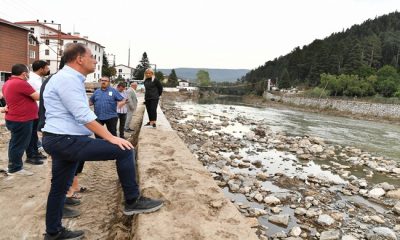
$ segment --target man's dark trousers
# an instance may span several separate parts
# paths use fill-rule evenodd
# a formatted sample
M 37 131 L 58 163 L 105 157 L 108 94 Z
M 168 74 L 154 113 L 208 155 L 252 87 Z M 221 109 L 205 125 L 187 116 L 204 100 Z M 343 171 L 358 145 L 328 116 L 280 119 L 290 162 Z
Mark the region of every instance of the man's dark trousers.
M 55 135 L 44 132 L 43 143 L 44 150 L 52 157 L 52 175 L 51 186 L 48 198 L 46 216 L 46 232 L 50 234 L 54 234 L 60 231 L 62 227 L 61 221 L 63 208 L 67 192 L 72 183 L 78 163 L 81 161 L 100 161 L 116 159 L 117 172 L 124 192 L 125 199 L 132 199 L 139 196 L 139 188 L 136 181 L 135 156 L 134 150 L 122 150 L 119 146 L 110 143 L 102 139 L 94 139 L 87 136 Z
M 26 154 L 27 158 L 32 158 L 38 155 L 39 154 L 38 147 L 38 137 L 37 132 L 39 119 L 35 119 L 34 121 L 33 119 L 33 125 L 31 135 L 30 142 L 27 149 L 26 150 Z
M 112 135 L 117 136 L 117 129 L 116 129 L 118 121 L 118 117 L 114 117 L 109 119 L 103 120 L 96 119 L 96 121 L 103 125 L 105 124 L 108 130 Z M 100 138 L 99 136 L 95 135 L 96 138 Z
M 8 171 L 10 173 L 16 172 L 22 169 L 23 165 L 22 158 L 24 152 L 28 147 L 30 140 L 30 136 L 32 132 L 33 121 L 19 122 L 12 121 L 6 120 L 6 125 L 7 129 L 11 132 L 11 136 L 9 144 L 8 155 L 9 158 Z

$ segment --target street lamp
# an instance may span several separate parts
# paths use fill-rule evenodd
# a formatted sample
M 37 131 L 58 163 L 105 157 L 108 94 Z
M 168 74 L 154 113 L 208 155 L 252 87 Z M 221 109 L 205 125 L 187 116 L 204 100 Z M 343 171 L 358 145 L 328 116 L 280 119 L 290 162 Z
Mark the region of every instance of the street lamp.
M 153 64 L 149 63 L 150 66 L 154 65 L 154 72 L 157 72 L 157 69 L 156 64 Z

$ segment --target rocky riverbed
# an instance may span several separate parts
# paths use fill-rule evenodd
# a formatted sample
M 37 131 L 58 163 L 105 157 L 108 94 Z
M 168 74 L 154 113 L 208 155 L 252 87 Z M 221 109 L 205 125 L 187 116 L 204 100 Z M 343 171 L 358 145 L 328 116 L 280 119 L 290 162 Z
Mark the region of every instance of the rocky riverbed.
M 163 109 L 171 124 L 193 153 L 209 171 L 220 186 L 243 214 L 252 219 L 260 239 L 367 239 L 397 239 L 400 235 L 400 190 L 399 186 L 400 166 L 396 161 L 352 147 L 330 144 L 328 140 L 312 136 L 294 136 L 289 133 L 272 131 L 266 122 L 257 122 L 242 116 L 229 118 L 224 115 L 213 114 L 192 118 L 191 114 L 182 110 L 166 96 L 163 100 Z M 236 107 L 226 107 L 225 111 L 234 112 Z M 234 129 L 243 129 L 243 125 L 247 131 Z

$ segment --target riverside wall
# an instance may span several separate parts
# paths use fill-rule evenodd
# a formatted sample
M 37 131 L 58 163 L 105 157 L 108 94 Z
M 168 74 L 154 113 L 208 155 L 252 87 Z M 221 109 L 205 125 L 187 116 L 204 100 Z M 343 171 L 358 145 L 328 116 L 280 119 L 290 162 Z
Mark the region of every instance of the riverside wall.
M 143 126 L 148 120 L 146 111 L 145 111 L 137 142 L 137 169 L 141 191 L 144 196 L 164 199 L 165 204 L 159 211 L 149 214 L 138 214 L 131 233 L 132 239 L 220 239 L 258 239 L 255 233 L 254 222 L 250 221 L 241 214 L 229 199 L 225 197 L 221 189 L 213 179 L 211 175 L 195 157 L 186 146 L 182 140 L 172 128 L 159 106 L 157 112 L 157 128 L 147 128 Z
M 303 106 L 316 107 L 320 109 L 334 109 L 339 111 L 348 112 L 355 114 L 359 114 L 369 116 L 379 117 L 400 118 L 400 105 L 394 104 L 387 104 L 373 103 L 357 101 L 348 100 L 326 99 L 321 99 L 307 98 L 287 95 L 283 96 L 279 96 L 268 93 L 264 93 L 263 97 L 268 100 L 272 100 L 279 101 L 296 105 Z

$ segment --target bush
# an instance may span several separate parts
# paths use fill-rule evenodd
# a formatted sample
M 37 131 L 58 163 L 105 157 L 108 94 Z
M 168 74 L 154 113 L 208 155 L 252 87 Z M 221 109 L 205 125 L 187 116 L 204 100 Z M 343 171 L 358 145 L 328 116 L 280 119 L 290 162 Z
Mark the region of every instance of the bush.
M 308 97 L 321 98 L 325 98 L 329 96 L 330 94 L 331 93 L 327 90 L 321 89 L 323 88 L 316 87 L 310 90 L 306 91 L 304 95 Z

